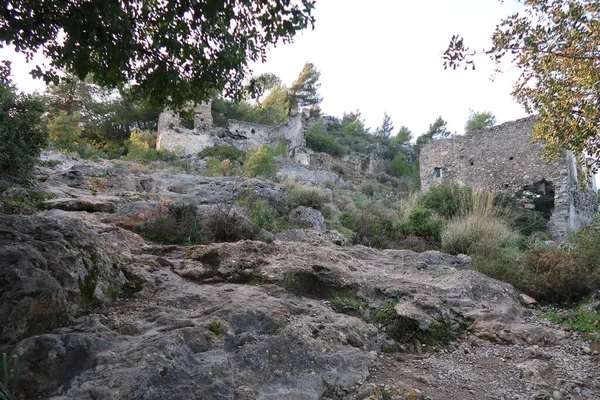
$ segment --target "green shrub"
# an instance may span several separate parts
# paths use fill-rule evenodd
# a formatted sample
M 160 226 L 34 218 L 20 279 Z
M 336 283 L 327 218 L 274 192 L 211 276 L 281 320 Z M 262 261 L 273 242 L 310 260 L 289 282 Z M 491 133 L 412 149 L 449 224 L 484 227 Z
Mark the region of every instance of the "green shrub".
M 272 205 L 266 200 L 257 200 L 252 202 L 248 208 L 251 218 L 254 230 L 257 232 L 261 229 L 265 229 L 269 231 L 274 231 L 278 230 L 277 222 L 280 215 Z
M 355 232 L 359 230 L 359 222 L 357 218 L 355 217 L 355 213 L 347 211 L 343 211 L 338 217 L 338 220 L 343 227 L 352 231 Z
M 277 171 L 277 167 L 272 153 L 272 149 L 267 146 L 261 146 L 258 150 L 250 155 L 244 166 L 246 172 L 249 177 L 257 177 L 259 176 L 267 178 L 273 177 Z
M 338 143 L 331 137 L 326 135 L 326 131 L 323 117 L 322 119 L 321 117 L 315 124 L 308 129 L 306 136 L 307 147 L 317 152 L 323 152 L 331 155 L 335 157 L 340 157 L 347 154 L 346 148 L 342 145 Z
M 529 236 L 537 232 L 548 232 L 548 219 L 546 219 L 543 213 L 537 211 L 533 211 L 513 209 L 514 210 L 509 211 L 507 218 L 511 227 L 522 235 Z
M 348 175 L 348 172 L 346 168 L 343 164 L 337 163 L 336 163 L 331 166 L 331 171 L 332 171 L 338 174 L 339 176 L 344 177 Z
M 359 191 L 365 195 L 371 197 L 373 197 L 376 192 L 378 188 L 377 184 L 374 184 L 376 183 L 369 181 L 367 181 L 362 183 L 359 187 Z
M 0 172 L 5 172 L 16 176 L 27 177 L 31 176 L 35 164 L 39 159 L 41 149 L 47 144 L 48 138 L 47 133 L 42 123 L 41 117 L 45 111 L 42 102 L 30 96 L 16 94 L 11 84 L 5 76 L 0 78 Z
M 379 248 L 386 248 L 393 247 L 395 242 L 401 235 L 399 228 L 399 219 L 398 215 L 387 207 L 383 206 L 380 201 L 369 201 L 362 203 L 362 209 L 351 212 L 346 211 L 340 214 L 338 219 L 342 226 L 355 232 L 354 243 Z
M 398 153 L 394 158 L 390 164 L 389 171 L 390 175 L 397 178 L 404 176 L 414 177 L 415 172 L 415 166 L 410 164 L 403 153 Z
M 221 160 L 220 162 L 218 158 L 212 157 L 208 157 L 206 161 L 206 165 L 210 175 L 213 176 L 238 176 L 242 174 L 242 170 L 238 164 L 233 162 L 228 159 Z
M 318 189 L 302 187 L 298 187 L 290 190 L 288 198 L 288 205 L 289 209 L 293 209 L 299 206 L 303 206 L 321 210 L 324 205 L 329 201 L 329 197 Z
M 585 265 L 594 275 L 598 275 L 600 272 L 600 216 L 597 216 L 590 224 L 578 232 L 571 235 L 570 239 L 573 243 L 575 247 L 575 252 L 578 263 Z
M 401 224 L 401 229 L 406 236 L 410 235 L 422 238 L 433 243 L 439 243 L 443 222 L 439 220 L 432 219 L 431 212 L 428 210 L 423 208 L 415 207 L 410 212 L 406 221 Z
M 156 150 L 155 147 L 156 134 L 148 131 L 132 131 L 130 138 L 125 141 L 127 152 L 125 159 L 144 163 L 145 162 L 153 162 L 157 161 L 172 162 L 179 161 L 179 155 L 165 149 Z
M 582 299 L 600 286 L 600 277 L 597 271 L 592 270 L 589 265 L 578 262 L 577 257 L 570 251 L 566 249 L 548 246 L 544 246 L 531 249 L 524 253 L 523 262 L 523 269 L 521 273 L 521 280 L 518 284 L 520 289 L 534 297 L 539 301 L 558 302 L 573 302 Z
M 246 157 L 246 153 L 232 145 L 220 145 L 216 146 L 208 147 L 198 153 L 198 157 L 212 157 L 218 160 L 219 162 L 227 159 L 233 162 L 237 162 L 242 163 Z
M 160 217 L 147 223 L 142 229 L 140 233 L 146 238 L 157 243 L 186 245 L 205 244 L 216 242 L 232 242 L 249 239 L 255 239 L 257 232 L 245 218 L 233 211 L 231 205 L 221 204 L 214 213 L 204 216 L 197 214 L 196 207 L 192 205 L 168 204 L 163 210 Z
M 421 198 L 421 205 L 436 212 L 446 218 L 451 218 L 460 213 L 465 213 L 472 209 L 472 189 L 467 186 L 462 186 L 453 183 L 443 184 L 432 186 L 426 194 Z

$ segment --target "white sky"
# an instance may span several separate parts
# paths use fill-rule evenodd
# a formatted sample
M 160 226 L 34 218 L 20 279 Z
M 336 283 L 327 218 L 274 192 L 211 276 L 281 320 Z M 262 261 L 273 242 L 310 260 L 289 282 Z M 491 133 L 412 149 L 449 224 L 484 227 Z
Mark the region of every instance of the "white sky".
M 279 46 L 268 53 L 266 64 L 253 65 L 254 73 L 273 72 L 289 85 L 297 76 L 306 61 L 314 63 L 321 73 L 321 94 L 324 99 L 321 107 L 325 113 L 341 117 L 344 112 L 360 110 L 368 126 L 374 128 L 380 125 L 385 111 L 390 115 L 397 130 L 402 125 L 407 125 L 417 135 L 425 132 L 430 124 L 440 115 L 447 121 L 451 131 L 461 134 L 470 108 L 479 111 L 490 110 L 496 115 L 498 124 L 525 116 L 525 112 L 511 99 L 510 92 L 517 75 L 517 70 L 510 70 L 491 79 L 495 65 L 485 57 L 479 58 L 476 71 L 452 71 L 443 69 L 441 55 L 446 48 L 452 35 L 458 33 L 464 36 L 467 44 L 472 48 L 480 49 L 489 45 L 492 31 L 501 18 L 522 8 L 515 0 L 507 0 L 502 4 L 497 0 L 417 0 L 317 0 L 315 29 L 302 32 L 295 38 L 294 43 Z M 12 59 L 14 80 L 20 90 L 27 92 L 44 89 L 41 80 L 34 80 L 27 74 L 32 68 L 9 49 L 0 49 L 0 58 Z
M 441 57 L 453 34 L 462 34 L 470 48 L 481 49 L 490 45 L 493 29 L 502 19 L 523 7 L 514 0 L 507 0 L 502 4 L 497 0 L 368 0 L 317 0 L 315 30 L 301 32 L 291 44 L 281 45 L 269 52 L 266 64 L 253 66 L 255 73 L 272 72 L 280 76 L 289 85 L 298 75 L 306 61 L 312 62 L 321 73 L 321 94 L 324 99 L 321 107 L 325 113 L 341 117 L 344 112 L 360 110 L 368 126 L 375 128 L 381 124 L 385 111 L 390 115 L 397 130 L 402 125 L 407 125 L 417 135 L 425 132 L 430 124 L 440 115 L 446 120 L 452 132 L 462 133 L 470 108 L 478 111 L 491 110 L 500 123 L 526 116 L 524 110 L 512 100 L 510 93 L 519 71 L 513 69 L 496 76 L 493 83 L 490 79 L 496 67 L 488 58 L 479 57 L 476 71 L 444 71 Z

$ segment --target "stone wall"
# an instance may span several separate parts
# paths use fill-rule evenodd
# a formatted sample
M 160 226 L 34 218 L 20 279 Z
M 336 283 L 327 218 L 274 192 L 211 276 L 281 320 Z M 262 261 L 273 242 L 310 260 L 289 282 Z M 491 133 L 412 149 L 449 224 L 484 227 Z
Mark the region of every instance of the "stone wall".
M 542 143 L 532 143 L 532 128 L 536 121 L 534 117 L 529 117 L 451 139 L 434 140 L 422 147 L 420 159 L 421 190 L 426 191 L 433 185 L 445 182 L 455 182 L 488 189 L 505 194 L 530 196 L 531 202 L 525 202 L 525 208 L 530 208 L 537 199 L 548 197 L 554 201 L 549 224 L 553 235 L 560 236 L 579 229 L 591 221 L 598 212 L 596 187 L 593 178 L 582 189 L 577 180 L 576 160 L 571 153 L 551 163 L 541 159 Z
M 210 103 L 196 106 L 194 112 L 194 126 L 192 130 L 182 126 L 180 115 L 166 109 L 159 117 L 158 130 L 157 149 L 164 148 L 171 151 L 181 152 L 185 154 L 194 154 L 208 147 L 219 145 L 231 144 L 240 149 L 244 150 L 255 149 L 262 145 L 276 146 L 282 141 L 287 141 L 288 149 L 291 157 L 301 164 L 309 164 L 309 159 L 306 151 L 305 124 L 307 117 L 304 113 L 299 113 L 291 118 L 288 122 L 280 126 L 274 127 L 233 120 L 228 120 L 225 128 L 217 128 L 213 127 Z
M 363 177 L 368 174 L 374 173 L 378 165 L 378 159 L 373 155 L 348 155 L 344 156 L 340 159 L 337 159 L 326 153 L 312 153 L 310 156 L 310 166 L 316 168 L 327 170 L 331 170 L 334 164 L 340 164 L 345 168 L 346 172 L 351 179 Z

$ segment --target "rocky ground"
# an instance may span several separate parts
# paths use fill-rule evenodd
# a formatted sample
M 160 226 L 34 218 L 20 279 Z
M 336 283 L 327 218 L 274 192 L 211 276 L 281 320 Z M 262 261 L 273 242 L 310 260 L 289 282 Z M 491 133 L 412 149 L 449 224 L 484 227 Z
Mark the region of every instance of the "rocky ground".
M 266 182 L 210 178 L 192 175 L 132 171 L 107 161 L 83 162 L 65 157 L 60 164 L 38 170 L 39 190 L 55 195 L 45 203 L 47 210 L 28 215 L 0 215 L 0 350 L 20 356 L 21 363 L 20 397 L 28 399 L 509 399 L 600 399 L 599 349 L 583 338 L 541 319 L 538 308 L 523 305 L 521 296 L 513 287 L 468 269 L 469 259 L 432 251 L 421 253 L 404 250 L 380 251 L 360 246 L 344 247 L 334 231 L 300 230 L 278 235 L 274 242 L 244 241 L 184 247 L 151 244 L 135 231 L 160 213 L 161 203 L 172 202 L 191 204 L 203 211 L 230 199 L 236 187 L 248 187 L 258 198 L 285 199 L 285 189 Z M 14 196 L 14 188 L 1 195 Z

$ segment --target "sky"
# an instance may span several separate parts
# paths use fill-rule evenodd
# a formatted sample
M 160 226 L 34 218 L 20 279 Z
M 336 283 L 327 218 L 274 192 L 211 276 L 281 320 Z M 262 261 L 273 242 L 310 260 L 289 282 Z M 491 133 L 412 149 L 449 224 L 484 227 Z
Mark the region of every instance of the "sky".
M 281 44 L 268 52 L 266 64 L 252 64 L 253 73 L 272 72 L 280 76 L 285 84 L 291 84 L 298 75 L 306 61 L 312 62 L 321 73 L 321 95 L 324 99 L 321 106 L 324 113 L 340 117 L 346 112 L 360 110 L 367 126 L 374 129 L 382 123 L 384 112 L 390 115 L 397 131 L 401 125 L 408 126 L 416 136 L 426 132 L 429 125 L 440 115 L 446 120 L 451 131 L 462 135 L 470 109 L 478 111 L 491 111 L 500 123 L 524 117 L 526 112 L 512 99 L 510 92 L 519 72 L 506 66 L 507 70 L 491 79 L 496 66 L 484 57 L 478 59 L 476 71 L 456 71 L 443 69 L 441 56 L 453 34 L 461 34 L 471 48 L 480 49 L 490 45 L 493 29 L 502 18 L 519 10 L 522 6 L 514 0 L 507 0 L 501 4 L 499 0 L 417 0 L 317 0 L 314 13 L 316 21 L 314 30 L 306 30 L 297 35 L 292 44 Z M 9 49 L 0 49 L 0 57 L 12 60 L 14 81 L 21 91 L 30 92 L 43 89 L 42 81 L 31 79 L 27 72 L 33 67 Z
M 253 65 L 254 73 L 272 72 L 280 76 L 285 84 L 290 84 L 297 77 L 305 62 L 312 62 L 321 73 L 321 94 L 324 98 L 321 108 L 327 114 L 341 117 L 344 112 L 360 110 L 368 126 L 375 128 L 381 124 L 385 112 L 390 115 L 397 131 L 401 125 L 407 126 L 417 135 L 426 132 L 430 124 L 440 115 L 446 120 L 451 131 L 462 135 L 470 109 L 478 111 L 490 110 L 500 123 L 524 117 L 526 113 L 512 98 L 510 93 L 519 71 L 506 65 L 507 71 L 492 78 L 496 65 L 488 59 L 481 56 L 474 71 L 443 70 L 441 57 L 453 34 L 461 34 L 471 48 L 480 49 L 490 45 L 492 31 L 502 18 L 520 10 L 522 6 L 514 0 L 507 0 L 502 4 L 497 0 L 416 0 L 317 0 L 315 14 L 316 21 L 314 30 L 306 30 L 296 36 L 293 44 L 281 45 L 269 52 L 266 64 Z

